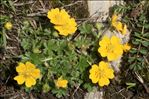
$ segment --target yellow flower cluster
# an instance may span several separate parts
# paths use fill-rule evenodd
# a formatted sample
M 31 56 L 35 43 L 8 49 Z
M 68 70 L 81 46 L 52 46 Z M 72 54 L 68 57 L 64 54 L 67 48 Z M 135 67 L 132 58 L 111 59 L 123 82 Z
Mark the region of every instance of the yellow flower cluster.
M 114 73 L 113 69 L 109 67 L 109 63 L 102 61 L 98 64 L 100 65 L 93 64 L 95 65 L 92 65 L 92 67 L 89 72 L 90 72 L 89 78 L 92 80 L 92 83 L 97 83 L 100 85 L 98 86 L 102 86 L 101 87 L 105 85 L 109 85 L 110 82 L 109 79 L 113 79 L 114 77 Z
M 31 87 L 31 86 L 36 84 L 36 79 L 40 78 L 40 70 L 35 67 L 35 65 L 30 62 L 26 62 L 25 64 L 20 62 L 18 66 L 16 68 L 17 73 L 18 71 L 18 76 L 14 77 L 14 81 L 15 79 L 19 85 L 23 84 L 25 82 L 26 87 Z
M 123 45 L 122 45 L 120 40 L 117 36 L 113 36 L 110 38 L 109 38 L 106 36 L 105 35 L 99 43 L 100 47 L 98 49 L 99 54 L 100 53 L 102 57 L 107 57 L 108 60 L 111 61 L 117 60 L 123 53 Z
M 11 30 L 12 28 L 12 23 L 10 22 L 6 22 L 4 26 L 7 30 Z
M 98 52 L 100 53 L 102 57 L 107 57 L 108 61 L 112 61 L 116 60 L 120 57 L 122 56 L 123 52 L 123 51 L 127 51 L 130 50 L 131 46 L 127 43 L 123 45 L 122 46 L 121 41 L 117 36 L 113 36 L 110 38 L 106 36 L 105 35 L 99 43 L 100 47 L 98 48 Z M 98 83 L 101 87 L 105 85 L 109 85 L 110 82 L 109 79 L 113 79 L 114 77 L 114 71 L 113 69 L 109 67 L 109 63 L 102 61 L 98 64 L 100 65 L 93 64 L 95 65 L 92 65 L 92 67 L 89 72 L 90 72 L 89 78 L 92 80 L 92 83 Z
M 55 81 L 55 84 L 57 88 L 61 88 L 60 87 L 62 88 L 66 88 L 68 83 L 68 81 L 62 78 L 62 76 L 58 78 L 59 79 Z
M 118 17 L 115 13 L 112 17 L 112 25 L 117 31 L 122 33 L 124 36 L 127 32 L 127 28 L 126 24 L 122 24 L 119 20 L 118 22 Z
M 63 9 L 61 10 L 57 8 L 53 9 L 52 8 L 49 12 L 48 10 L 48 14 L 47 17 L 51 20 L 49 21 L 55 25 L 54 28 L 58 31 L 60 35 L 66 36 L 70 34 L 73 34 L 77 29 L 76 25 L 77 27 L 77 25 L 74 18 L 70 18 L 70 17 L 67 12 Z

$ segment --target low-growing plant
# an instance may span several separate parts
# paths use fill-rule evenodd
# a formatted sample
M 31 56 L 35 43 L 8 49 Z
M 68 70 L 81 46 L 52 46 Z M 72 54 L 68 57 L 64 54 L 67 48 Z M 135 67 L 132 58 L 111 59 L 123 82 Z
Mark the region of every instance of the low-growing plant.
M 80 32 L 73 35 L 65 35 L 63 36 L 56 31 L 53 27 L 53 25 L 49 26 L 49 28 L 45 28 L 39 27 L 35 29 L 31 26 L 28 20 L 25 20 L 22 25 L 20 30 L 19 31 L 19 36 L 21 41 L 21 45 L 23 49 L 24 52 L 21 56 L 20 54 L 21 62 L 26 63 L 24 62 L 29 61 L 35 65 L 39 68 L 41 72 L 41 76 L 37 83 L 34 87 L 27 88 L 25 87 L 26 90 L 31 89 L 29 90 L 33 89 L 37 91 L 42 90 L 43 92 L 47 92 L 50 91 L 58 97 L 62 97 L 60 96 L 65 95 L 68 90 L 68 89 L 72 89 L 79 86 L 84 86 L 85 89 L 91 90 L 93 85 L 91 83 L 88 77 L 88 71 L 90 67 L 91 64 L 98 60 L 98 54 L 96 50 L 95 51 L 97 44 L 98 38 L 96 33 L 94 32 L 93 25 L 88 23 L 85 23 L 79 27 L 80 31 Z

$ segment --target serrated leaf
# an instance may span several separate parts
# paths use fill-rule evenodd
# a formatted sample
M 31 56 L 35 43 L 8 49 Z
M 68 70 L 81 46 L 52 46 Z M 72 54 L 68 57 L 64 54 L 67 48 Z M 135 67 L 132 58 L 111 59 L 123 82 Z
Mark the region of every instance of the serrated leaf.
M 79 27 L 80 33 L 83 34 L 88 34 L 92 32 L 93 25 L 87 23 L 83 23 L 82 26 Z
M 93 90 L 93 85 L 89 83 L 86 83 L 82 86 L 89 91 L 89 92 Z
M 77 65 L 80 70 L 80 72 L 83 72 L 85 69 L 86 71 L 86 69 L 89 65 L 87 61 L 87 58 L 83 56 L 80 56 L 79 61 Z

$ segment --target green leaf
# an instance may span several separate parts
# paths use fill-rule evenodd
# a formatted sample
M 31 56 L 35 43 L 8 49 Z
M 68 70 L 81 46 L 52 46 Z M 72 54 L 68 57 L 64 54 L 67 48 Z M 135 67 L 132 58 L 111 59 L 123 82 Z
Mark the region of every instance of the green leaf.
M 31 48 L 31 44 L 29 39 L 25 38 L 21 41 L 21 46 L 22 46 L 24 50 L 29 50 Z
M 30 60 L 35 64 L 42 64 L 42 60 L 41 62 L 42 58 L 42 55 L 40 54 L 31 53 L 30 56 Z
M 148 51 L 145 49 L 141 49 L 140 52 L 141 54 L 146 55 L 147 55 Z
M 129 57 L 128 62 L 131 63 L 134 61 L 135 61 L 136 57 Z
M 51 88 L 50 87 L 48 83 L 45 83 L 42 88 L 43 92 L 45 93 L 49 91 L 50 91 Z
M 126 83 L 127 87 L 127 89 L 131 88 L 136 86 L 136 83 Z
M 87 61 L 87 58 L 83 56 L 80 56 L 79 61 L 77 65 L 77 66 L 80 70 L 80 72 L 83 72 L 85 69 L 86 71 L 86 69 L 89 65 Z
M 144 38 L 149 39 L 149 33 L 147 32 L 148 33 L 144 33 L 143 36 Z
M 144 28 L 149 29 L 149 24 L 145 24 L 144 27 Z
M 139 41 L 133 40 L 132 39 L 132 44 L 137 45 L 141 44 L 140 43 Z
M 133 48 L 129 51 L 129 52 L 133 54 L 137 53 L 137 49 Z
M 93 85 L 90 83 L 86 83 L 82 86 L 90 92 L 93 90 Z
M 92 33 L 93 25 L 87 23 L 83 23 L 79 28 L 81 34 L 88 34 Z
M 149 42 L 147 41 L 143 41 L 141 42 L 144 47 L 149 47 Z
M 134 35 L 137 36 L 137 37 L 141 35 L 141 33 L 135 32 Z

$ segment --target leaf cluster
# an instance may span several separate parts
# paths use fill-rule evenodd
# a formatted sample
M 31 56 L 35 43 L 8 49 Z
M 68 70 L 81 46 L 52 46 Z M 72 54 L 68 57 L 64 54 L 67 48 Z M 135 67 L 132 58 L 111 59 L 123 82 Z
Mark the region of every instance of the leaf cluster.
M 34 89 L 38 91 L 42 89 L 43 92 L 47 92 L 51 90 L 54 95 L 55 93 L 57 97 L 61 97 L 61 96 L 66 94 L 67 90 L 63 89 L 59 89 L 55 87 L 54 81 L 61 76 L 69 81 L 69 88 L 74 88 L 78 86 L 85 86 L 83 87 L 91 91 L 91 88 L 92 84 L 90 84 L 90 80 L 88 78 L 88 71 L 89 67 L 94 61 L 98 60 L 98 56 L 95 49 L 96 49 L 98 39 L 97 35 L 94 30 L 93 25 L 86 23 L 85 23 L 78 28 L 80 32 L 73 37 L 74 36 L 63 37 L 58 35 L 57 31 L 56 31 L 51 27 L 43 29 L 42 27 L 38 27 L 37 29 L 32 28 L 29 22 L 28 21 L 24 21 L 19 31 L 19 35 L 21 40 L 21 46 L 24 52 L 21 56 L 22 62 L 29 61 L 30 61 L 40 68 L 42 74 L 42 78 L 38 81 L 38 83 Z

